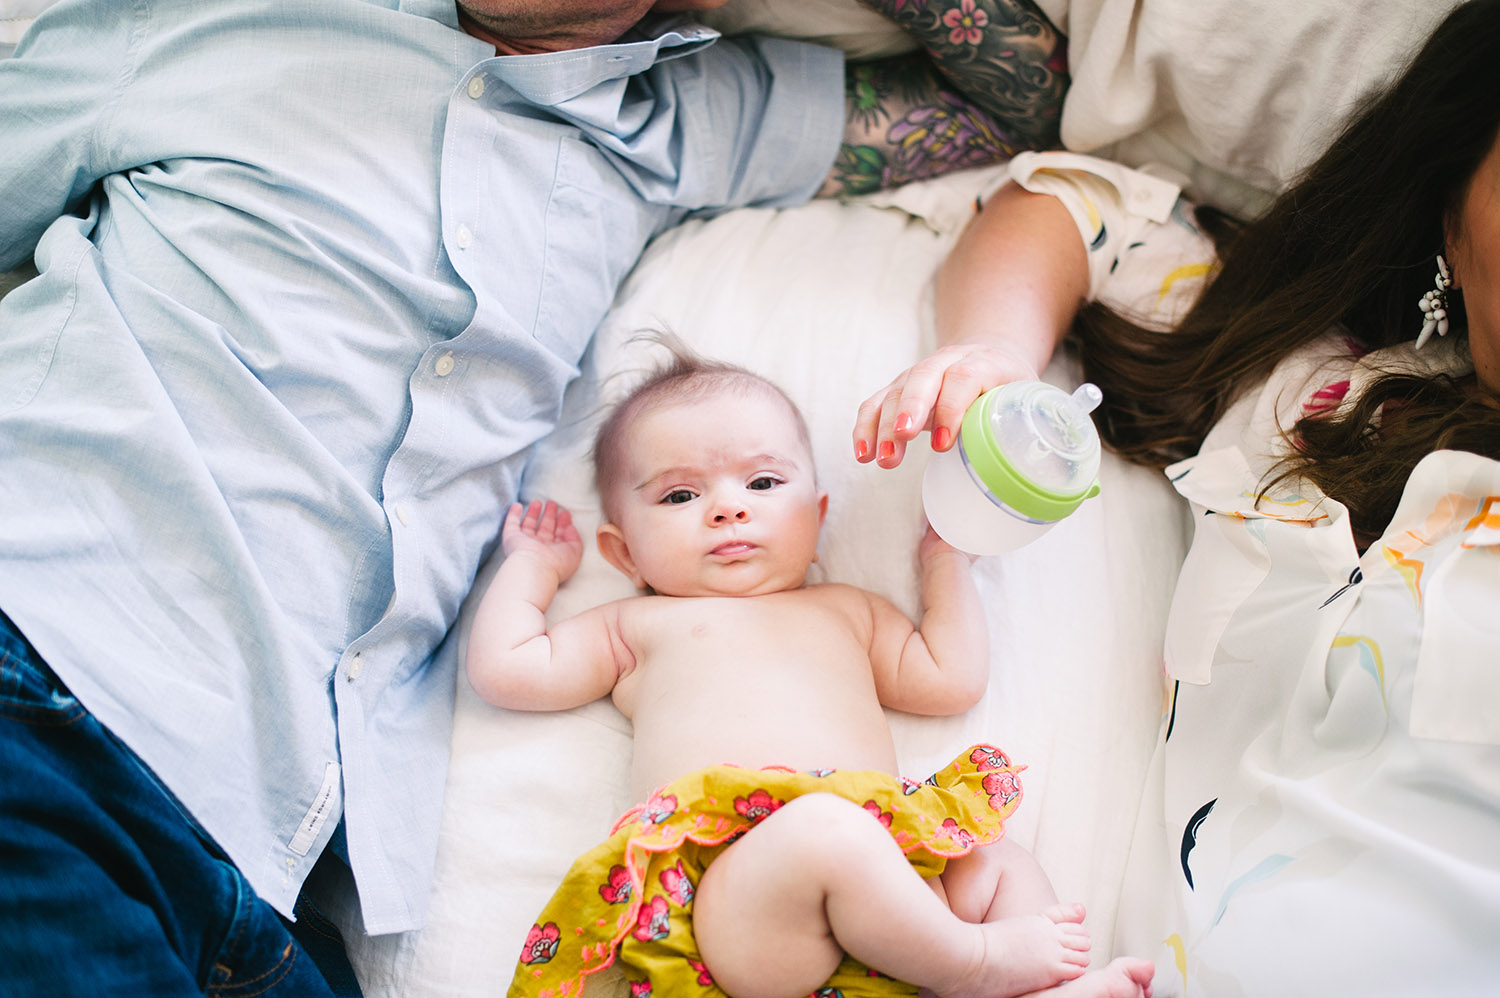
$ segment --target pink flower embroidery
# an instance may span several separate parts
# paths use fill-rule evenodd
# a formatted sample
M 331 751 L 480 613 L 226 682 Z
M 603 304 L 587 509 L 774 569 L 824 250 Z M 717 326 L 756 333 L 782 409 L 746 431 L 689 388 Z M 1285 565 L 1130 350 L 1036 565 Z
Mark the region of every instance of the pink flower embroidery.
M 519 960 L 524 964 L 534 964 L 547 963 L 555 956 L 559 944 L 560 932 L 556 923 L 549 922 L 544 925 L 535 924 L 529 931 Z
M 999 810 L 1020 795 L 1021 789 L 1015 773 L 1010 771 L 992 772 L 983 778 L 982 785 L 984 791 L 990 795 L 989 804 L 992 809 Z
M 966 849 L 973 845 L 977 837 L 967 829 L 960 827 L 954 819 L 950 817 L 944 820 L 938 831 L 938 837 L 947 837 L 958 847 Z
M 958 8 L 946 11 L 943 16 L 943 24 L 950 29 L 949 42 L 955 45 L 965 44 L 978 45 L 983 39 L 983 29 L 988 23 L 988 14 L 984 11 L 976 8 L 975 0 L 961 0 Z
M 599 892 L 602 898 L 609 904 L 623 904 L 628 902 L 632 895 L 632 885 L 626 868 L 621 865 L 613 865 L 609 871 L 607 883 L 599 887 Z
M 887 829 L 891 828 L 893 820 L 893 815 L 889 812 L 883 812 L 879 804 L 874 799 L 865 801 L 862 807 L 882 824 Z
M 676 813 L 678 801 L 675 795 L 653 795 L 641 809 L 639 820 L 644 825 L 659 825 Z
M 748 798 L 736 797 L 734 801 L 734 810 L 743 817 L 755 822 L 761 821 L 783 805 L 784 801 L 775 798 L 763 789 L 757 789 L 750 794 Z
M 1010 768 L 1011 762 L 1005 754 L 996 748 L 986 745 L 981 745 L 974 748 L 970 755 L 970 760 L 981 771 Z
M 922 783 L 906 777 L 899 778 L 903 788 L 903 794 L 909 796 L 921 789 Z
M 690 968 L 698 972 L 697 982 L 700 986 L 709 987 L 714 985 L 714 979 L 704 964 L 698 961 L 688 960 L 687 962 Z
M 1348 392 L 1350 385 L 1350 381 L 1346 379 L 1326 385 L 1315 392 L 1303 405 L 1304 414 L 1308 415 L 1325 412 L 1334 408 L 1344 399 Z
M 628 982 L 630 987 L 631 998 L 652 998 L 653 989 L 649 980 L 644 980 L 640 981 L 632 981 Z
M 651 899 L 650 903 L 642 906 L 638 915 L 638 924 L 633 934 L 639 941 L 650 942 L 666 938 L 669 933 L 669 910 L 667 900 L 659 895 Z
M 691 903 L 695 893 L 693 884 L 687 875 L 680 859 L 675 866 L 661 872 L 659 879 L 662 886 L 677 904 L 684 907 Z

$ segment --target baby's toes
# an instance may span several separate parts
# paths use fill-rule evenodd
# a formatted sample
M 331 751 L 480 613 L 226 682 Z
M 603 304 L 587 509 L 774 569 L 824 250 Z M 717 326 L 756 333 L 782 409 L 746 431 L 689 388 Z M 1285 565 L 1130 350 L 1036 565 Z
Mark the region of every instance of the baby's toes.
M 1043 910 L 1042 914 L 1055 923 L 1080 923 L 1084 921 L 1086 913 L 1085 905 L 1077 902 L 1066 902 L 1053 905 Z
M 1090 960 L 1087 950 L 1063 950 L 1062 962 L 1066 965 L 1075 968 L 1081 972 L 1089 966 Z
M 1058 938 L 1062 945 L 1069 950 L 1087 952 L 1091 946 L 1091 937 L 1089 933 L 1083 926 L 1072 923 L 1065 923 L 1056 927 L 1059 932 Z

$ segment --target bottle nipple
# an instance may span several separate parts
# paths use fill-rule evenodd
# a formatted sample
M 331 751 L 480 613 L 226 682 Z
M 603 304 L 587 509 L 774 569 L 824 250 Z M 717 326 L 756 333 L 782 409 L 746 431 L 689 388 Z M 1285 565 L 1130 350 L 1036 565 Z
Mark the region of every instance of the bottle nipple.
M 1102 392 L 1097 386 L 1090 382 L 1084 382 L 1070 394 L 1070 399 L 1082 413 L 1091 413 L 1102 401 Z

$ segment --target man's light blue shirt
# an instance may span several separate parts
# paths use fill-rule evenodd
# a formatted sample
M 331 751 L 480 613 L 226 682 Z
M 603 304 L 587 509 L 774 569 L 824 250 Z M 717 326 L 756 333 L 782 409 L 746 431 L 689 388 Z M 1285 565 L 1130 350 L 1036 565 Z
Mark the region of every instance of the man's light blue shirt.
M 811 196 L 828 171 L 843 127 L 842 59 L 835 51 L 790 42 L 729 40 L 680 21 L 663 22 L 651 37 L 568 53 L 503 58 L 459 29 L 452 2 L 68 0 L 45 14 L 0 71 L 0 270 L 16 266 L 35 245 L 39 275 L 0 303 L 0 604 L 88 707 L 144 758 L 271 903 L 285 914 L 343 813 L 367 932 L 382 934 L 420 924 L 436 847 L 456 673 L 450 626 L 516 490 L 527 449 L 555 424 L 564 386 L 619 284 L 649 239 L 695 210 L 794 203 Z

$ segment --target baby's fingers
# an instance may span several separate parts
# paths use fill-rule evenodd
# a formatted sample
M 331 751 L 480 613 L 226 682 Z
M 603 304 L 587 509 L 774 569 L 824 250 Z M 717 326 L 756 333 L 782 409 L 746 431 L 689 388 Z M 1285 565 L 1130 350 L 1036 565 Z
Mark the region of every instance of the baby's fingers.
M 555 502 L 548 500 L 543 504 L 537 519 L 536 532 L 539 539 L 546 541 L 551 541 L 557 532 L 558 514 L 559 508 Z
M 511 503 L 508 509 L 502 525 L 502 539 L 509 539 L 524 531 L 523 524 L 525 505 L 519 501 Z
M 540 541 L 546 543 L 572 543 L 580 540 L 569 509 L 554 501 L 546 500 L 536 512 L 535 537 Z M 531 519 L 536 502 L 528 509 L 527 518 Z
M 543 505 L 540 500 L 532 500 L 526 506 L 520 525 L 521 532 L 529 536 L 536 536 L 539 522 L 541 518 Z
M 570 511 L 565 507 L 558 505 L 557 510 L 557 519 L 556 536 L 559 540 L 570 543 L 580 541 L 581 537 L 573 521 Z

